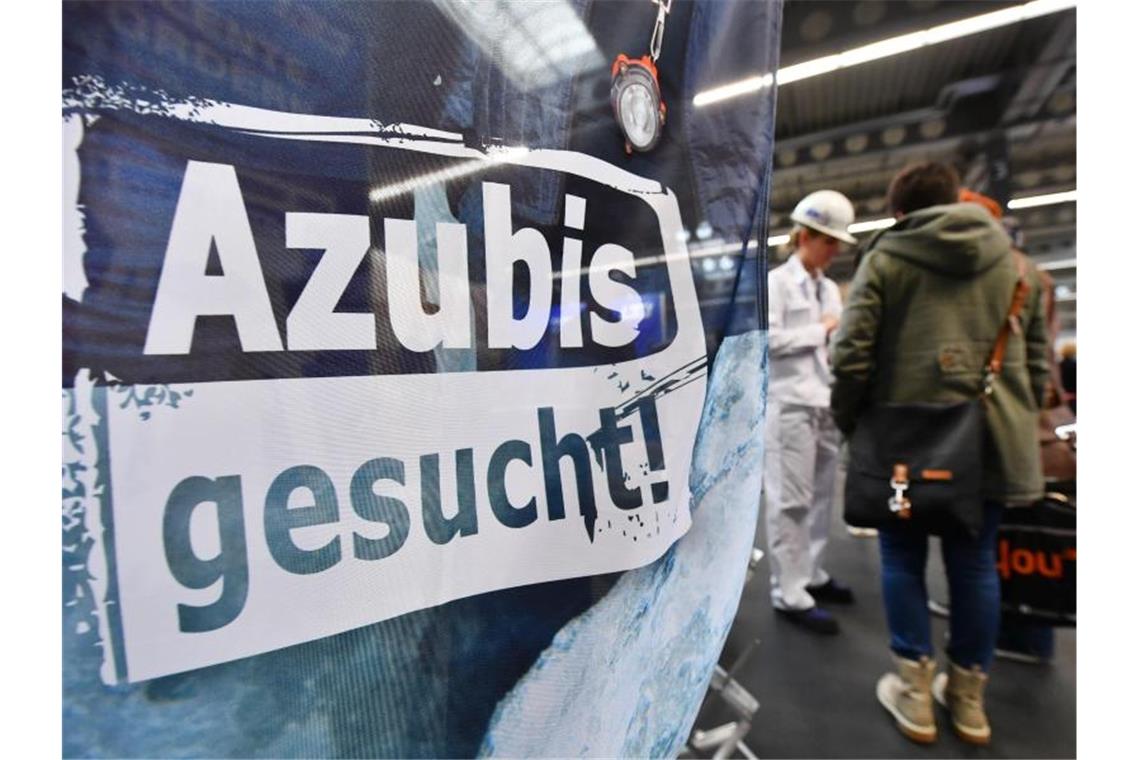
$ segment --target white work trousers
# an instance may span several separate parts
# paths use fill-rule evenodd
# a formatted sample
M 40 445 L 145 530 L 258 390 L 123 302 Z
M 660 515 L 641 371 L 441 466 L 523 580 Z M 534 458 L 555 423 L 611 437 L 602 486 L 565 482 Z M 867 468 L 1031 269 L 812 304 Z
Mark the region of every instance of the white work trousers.
M 806 586 L 826 583 L 829 577 L 821 565 L 829 534 L 837 468 L 840 437 L 829 408 L 780 403 L 769 398 L 766 417 L 764 471 L 765 520 L 771 577 L 771 596 L 774 607 L 784 609 L 801 610 L 813 607 L 815 603 Z

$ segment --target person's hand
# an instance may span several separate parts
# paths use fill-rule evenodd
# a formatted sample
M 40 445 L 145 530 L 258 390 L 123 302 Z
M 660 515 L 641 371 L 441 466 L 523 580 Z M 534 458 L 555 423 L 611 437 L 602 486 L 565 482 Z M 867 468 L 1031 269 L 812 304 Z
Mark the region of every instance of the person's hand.
M 830 335 L 839 325 L 839 318 L 831 314 L 826 314 L 821 317 L 821 323 L 825 326 L 825 335 Z

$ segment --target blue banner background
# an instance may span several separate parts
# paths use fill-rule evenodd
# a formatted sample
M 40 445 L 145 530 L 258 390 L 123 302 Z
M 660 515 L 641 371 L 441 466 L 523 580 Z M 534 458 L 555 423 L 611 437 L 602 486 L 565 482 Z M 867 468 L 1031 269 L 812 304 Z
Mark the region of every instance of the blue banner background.
M 460 600 L 307 644 L 139 684 L 107 686 L 99 675 L 106 648 L 92 598 L 96 573 L 83 510 L 111 511 L 105 457 L 88 473 L 78 458 L 64 460 L 64 756 L 260 756 L 673 755 L 684 741 L 736 609 L 756 518 L 765 359 L 763 282 L 767 203 L 775 90 L 705 109 L 692 108 L 696 91 L 776 69 L 780 20 L 778 3 L 673 3 L 659 66 L 669 117 L 662 143 L 650 154 L 625 157 L 608 102 L 609 62 L 618 53 L 643 54 L 656 10 L 648 3 L 578 2 L 541 4 L 557 20 L 569 12 L 601 52 L 603 68 L 582 64 L 568 76 L 533 88 L 512 78 L 510 51 L 484 46 L 452 14 L 427 3 L 69 3 L 64 6 L 62 88 L 73 93 L 86 78 L 177 99 L 206 98 L 275 110 L 416 124 L 458 131 L 469 145 L 501 144 L 580 151 L 661 182 L 678 195 L 686 227 L 740 248 L 717 277 L 732 287 L 708 298 L 708 271 L 693 259 L 712 372 L 691 476 L 694 526 L 660 561 L 638 571 L 509 589 Z M 232 328 L 202 320 L 194 348 L 202 360 L 143 357 L 141 348 L 185 162 L 216 157 L 237 165 L 260 256 L 282 246 L 280 208 L 422 218 L 409 195 L 380 209 L 366 207 L 364 187 L 382 177 L 415 176 L 437 168 L 430 158 L 399 159 L 380 168 L 364 149 L 311 147 L 285 141 L 274 147 L 204 126 L 164 123 L 126 111 L 69 109 L 87 120 L 79 150 L 87 290 L 64 296 L 64 427 L 74 450 L 101 450 L 99 409 L 115 379 L 140 382 L 507 369 L 610 362 L 649 354 L 670 340 L 667 298 L 661 326 L 622 354 L 556 352 L 545 345 L 503 356 L 484 350 L 471 360 L 385 351 L 249 359 L 234 352 Z M 513 178 L 516 224 L 534 225 L 555 241 L 561 197 L 576 188 L 550 172 Z M 481 247 L 479 182 L 497 178 L 479 175 L 447 185 L 443 213 L 469 225 L 473 252 Z M 591 190 L 600 210 L 586 225 L 604 240 L 644 240 L 647 226 Z M 315 263 L 302 257 L 266 274 L 279 322 Z M 485 8 L 505 25 L 537 6 L 502 2 Z M 668 293 L 668 284 L 651 271 L 639 274 L 638 291 Z M 94 406 L 73 387 L 81 369 L 96 379 Z M 341 309 L 370 310 L 365 292 L 349 288 Z M 167 395 L 148 403 L 178 403 Z

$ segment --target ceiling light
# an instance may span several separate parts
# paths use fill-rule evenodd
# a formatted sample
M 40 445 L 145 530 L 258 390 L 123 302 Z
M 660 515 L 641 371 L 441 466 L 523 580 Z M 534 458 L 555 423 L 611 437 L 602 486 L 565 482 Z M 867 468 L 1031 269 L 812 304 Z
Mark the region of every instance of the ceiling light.
M 693 103 L 695 107 L 700 107 L 742 95 L 758 91 L 772 84 L 773 78 L 771 74 L 767 74 L 760 76 L 753 76 L 737 82 L 710 89 L 697 94 L 694 98 Z
M 927 39 L 930 30 L 925 30 L 891 38 L 849 50 L 838 55 L 838 68 L 844 68 L 918 49 L 928 44 Z M 782 81 L 778 74 L 777 81 Z
M 374 188 L 369 191 L 369 200 L 374 204 L 379 204 L 422 188 L 461 178 L 484 170 L 498 164 L 509 162 L 529 153 L 530 149 L 525 147 L 508 147 L 492 146 L 485 156 L 460 163 L 448 168 L 428 173 L 388 185 Z
M 919 31 L 890 38 L 839 53 L 787 66 L 778 70 L 775 79 L 778 86 L 928 46 L 1075 7 L 1076 0 L 1034 0 L 1027 3 Z M 723 85 L 697 93 L 692 104 L 699 107 L 758 91 L 772 83 L 771 74 L 752 76 L 734 83 Z
M 922 136 L 928 140 L 933 140 L 938 138 L 945 132 L 946 126 L 945 120 L 938 118 L 934 118 L 921 123 L 919 127 L 919 131 Z
M 845 141 L 845 148 L 850 153 L 859 153 L 866 149 L 869 143 L 869 139 L 867 135 L 863 133 L 859 133 L 848 137 Z
M 883 130 L 880 137 L 884 144 L 890 147 L 895 147 L 899 145 L 906 139 L 907 131 L 905 126 L 897 125 L 893 125 Z
M 840 68 L 840 55 L 832 55 L 826 57 L 807 61 L 782 68 L 777 71 L 776 80 L 778 84 L 786 84 L 803 79 L 809 78 L 833 71 Z
M 481 3 L 434 0 L 434 4 L 476 45 L 486 54 L 517 88 L 535 90 L 606 68 L 606 61 L 578 12 L 565 0 L 544 3 L 533 7 L 512 5 L 502 0 Z
M 880 229 L 892 226 L 897 221 L 893 218 L 884 218 L 854 223 L 848 226 L 848 232 L 854 234 Z M 787 243 L 790 239 L 790 234 L 773 235 L 768 238 L 768 242 L 769 248 Z
M 1012 210 L 1070 202 L 1075 202 L 1077 199 L 1077 190 L 1026 197 L 1011 200 L 1008 204 L 1008 208 Z
M 702 258 L 727 254 L 740 254 L 742 247 L 748 250 L 753 249 L 757 247 L 755 241 L 749 241 L 745 247 L 742 241 L 725 243 L 718 237 L 706 244 L 689 248 L 689 255 L 693 258 Z
M 824 141 L 812 145 L 809 152 L 812 157 L 817 160 L 823 160 L 829 157 L 832 152 L 832 143 Z
M 1077 265 L 1077 258 L 1071 258 L 1069 259 L 1050 261 L 1037 264 L 1037 268 L 1049 271 L 1071 269 L 1075 269 Z
M 848 232 L 853 234 L 886 228 L 895 225 L 896 219 L 892 217 L 854 223 L 848 226 Z

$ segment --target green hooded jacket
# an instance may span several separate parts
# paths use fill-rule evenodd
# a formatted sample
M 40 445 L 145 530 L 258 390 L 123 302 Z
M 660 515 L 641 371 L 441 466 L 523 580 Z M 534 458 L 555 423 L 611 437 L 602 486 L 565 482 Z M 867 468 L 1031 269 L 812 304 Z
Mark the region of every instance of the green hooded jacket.
M 1018 279 L 1018 269 L 1008 236 L 980 205 L 964 203 L 924 208 L 907 215 L 872 239 L 855 275 L 832 347 L 833 382 L 831 404 L 839 430 L 850 435 L 862 410 L 875 403 L 958 402 L 976 398 L 983 389 L 984 368 L 1009 309 Z M 1032 289 L 1007 344 L 1003 368 L 986 403 L 987 435 L 983 484 L 986 498 L 1009 504 L 1025 504 L 1043 496 L 1043 482 L 1037 436 L 1037 419 L 1049 372 L 1044 305 L 1036 276 L 1025 272 Z

